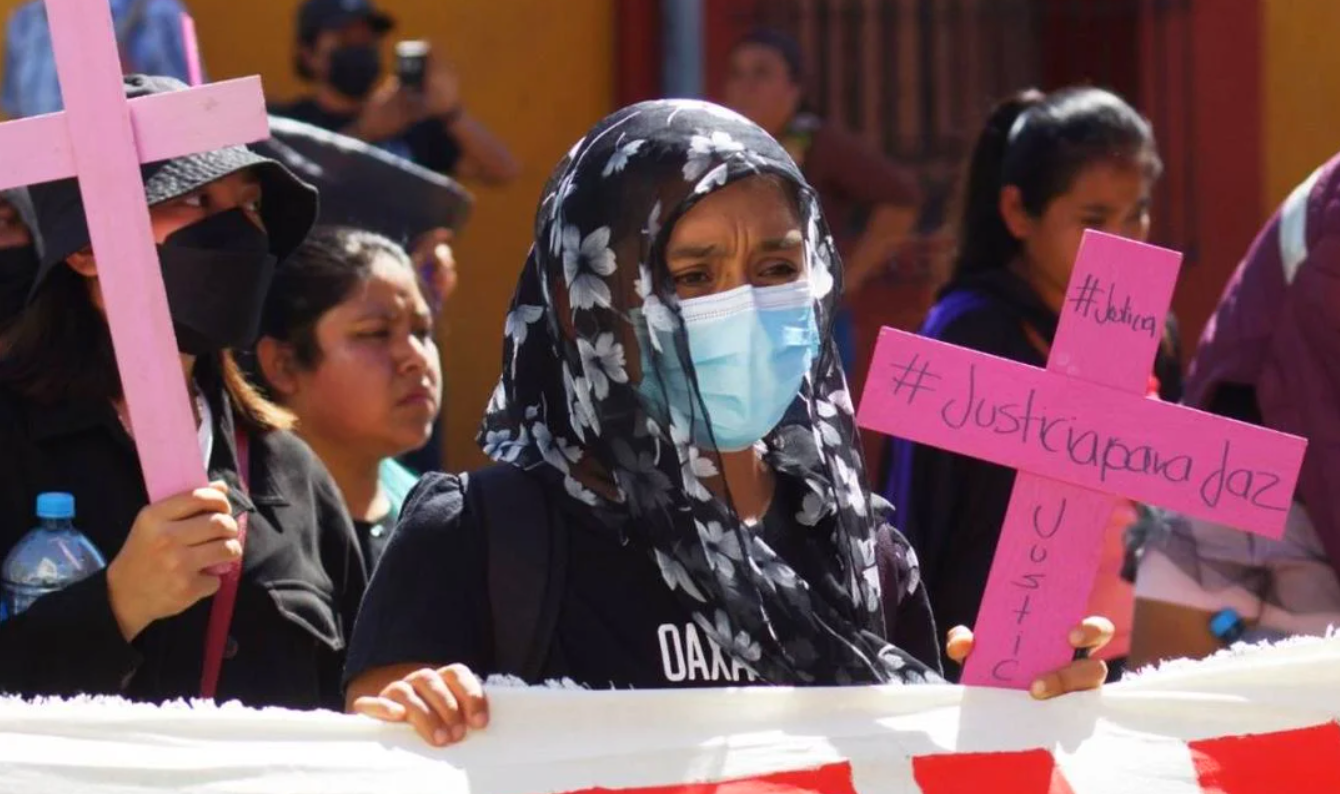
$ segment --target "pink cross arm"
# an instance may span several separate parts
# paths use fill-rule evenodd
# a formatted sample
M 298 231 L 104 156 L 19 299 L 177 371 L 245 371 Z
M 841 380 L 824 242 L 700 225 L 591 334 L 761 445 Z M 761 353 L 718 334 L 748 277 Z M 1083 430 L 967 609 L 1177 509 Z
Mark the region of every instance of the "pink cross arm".
M 1306 442 L 1299 438 L 1138 396 L 891 329 L 883 329 L 862 408 L 861 423 L 865 427 L 1094 490 L 1101 490 L 1269 536 L 1280 535 Z M 874 398 L 871 388 L 883 390 L 892 400 Z
M 1046 371 L 884 328 L 861 405 L 862 426 L 1019 469 L 976 624 L 977 641 L 963 678 L 968 684 L 1025 687 L 1040 673 L 1063 666 L 1072 655 L 1065 633 L 1082 617 L 1094 580 L 1105 530 L 1121 495 L 1270 535 L 1280 534 L 1306 442 L 1296 438 L 1144 399 L 1144 391 L 1175 281 L 1177 254 L 1090 231 L 1083 241 Z
M 112 17 L 108 3 L 79 0 L 45 0 L 65 106 L 64 114 L 0 126 L 0 142 L 8 152 L 23 152 L 21 159 L 38 164 L 7 164 L 3 175 L 10 185 L 78 176 L 120 376 L 148 493 L 154 501 L 204 485 L 206 477 L 161 276 L 139 163 L 261 139 L 268 134 L 264 104 L 257 80 L 245 80 L 206 89 L 193 89 L 126 103 Z
M 1025 688 L 1044 673 L 1062 668 L 1075 654 L 1067 639 L 1068 631 L 1083 619 L 1101 560 L 1103 533 L 1119 500 L 1112 495 L 1022 471 L 1017 476 L 977 618 L 974 649 L 966 663 L 961 680 L 965 685 Z
M 214 84 L 193 90 L 142 97 L 128 102 L 139 162 L 147 163 L 166 160 L 194 153 L 263 140 L 270 135 L 260 78 L 247 77 Z M 0 126 L 0 152 L 22 152 L 23 156 L 0 157 L 0 190 L 66 178 L 75 175 L 75 158 L 64 112 L 7 122 Z
M 1047 371 L 1104 385 L 1144 397 L 1156 352 L 1163 337 L 1165 320 L 1175 288 L 1182 255 L 1174 251 L 1090 230 L 1085 231 L 1048 361 Z

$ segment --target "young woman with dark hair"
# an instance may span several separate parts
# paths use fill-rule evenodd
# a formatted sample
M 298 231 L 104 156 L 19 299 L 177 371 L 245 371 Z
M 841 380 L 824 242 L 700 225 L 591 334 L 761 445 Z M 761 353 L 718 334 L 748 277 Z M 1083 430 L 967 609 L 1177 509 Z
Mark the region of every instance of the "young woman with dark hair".
M 989 116 L 972 153 L 959 199 L 956 254 L 952 278 L 920 332 L 936 339 L 1036 366 L 1045 365 L 1083 232 L 1090 228 L 1142 241 L 1148 237 L 1151 190 L 1162 169 L 1150 124 L 1120 97 L 1096 88 L 1075 88 L 1048 94 L 1028 90 L 1000 104 Z M 900 524 L 920 557 L 937 622 L 970 625 L 975 621 L 1015 478 L 1013 470 L 939 449 L 898 440 L 893 444 L 890 479 L 885 493 L 898 508 Z M 1115 619 L 1119 631 L 1107 658 L 1122 656 L 1129 641 L 1131 588 L 1119 578 L 1123 548 L 1120 530 L 1135 517 L 1127 506 L 1113 520 L 1092 611 Z M 1174 362 L 1160 385 L 1176 392 L 1178 371 Z
M 220 578 L 210 571 L 242 559 L 234 613 L 223 648 L 217 696 L 257 706 L 338 707 L 345 643 L 367 580 L 362 556 L 336 487 L 309 449 L 285 429 L 292 418 L 251 389 L 233 358 L 254 339 L 264 297 L 275 269 L 305 237 L 316 217 L 316 193 L 277 163 L 236 147 L 144 165 L 142 173 L 184 376 L 194 402 L 200 452 L 214 484 L 148 505 L 103 308 L 99 272 L 111 265 L 92 250 L 78 185 L 70 180 L 31 187 L 44 252 L 28 304 L 0 340 L 0 553 L 6 555 L 32 525 L 35 497 L 50 490 L 75 496 L 78 526 L 109 562 L 103 571 L 38 598 L 28 609 L 0 621 L 0 691 L 28 696 L 102 694 L 152 701 L 194 697 L 202 691 L 206 629 Z M 176 80 L 131 76 L 125 84 L 128 99 L 186 88 Z M 249 526 L 243 555 L 237 518 L 245 511 Z
M 369 569 L 374 568 L 386 547 L 404 501 L 417 478 L 393 458 L 426 444 L 440 408 L 441 374 L 430 308 L 416 279 L 416 270 L 404 249 L 383 236 L 351 228 L 319 227 L 285 264 L 269 291 L 256 355 L 268 392 L 296 417 L 296 430 L 329 468 L 349 508 Z

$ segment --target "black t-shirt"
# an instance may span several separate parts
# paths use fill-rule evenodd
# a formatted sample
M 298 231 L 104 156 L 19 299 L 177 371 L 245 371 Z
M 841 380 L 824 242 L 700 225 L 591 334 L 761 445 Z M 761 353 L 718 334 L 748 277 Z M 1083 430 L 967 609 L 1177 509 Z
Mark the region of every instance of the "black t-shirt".
M 542 676 L 545 680 L 570 679 L 589 688 L 658 688 L 746 685 L 755 677 L 712 642 L 668 588 L 651 556 L 633 542 L 625 543 L 572 500 L 555 495 L 562 507 L 570 545 L 561 606 L 552 645 Z M 347 683 L 370 669 L 404 663 L 421 663 L 432 667 L 461 662 L 483 677 L 496 672 L 487 569 L 486 528 L 468 511 L 458 476 L 427 475 L 406 503 L 403 518 L 375 574 L 356 626 L 344 678 Z M 910 595 L 885 590 L 886 622 L 898 628 L 892 641 L 935 667 L 938 649 L 923 588 Z M 795 514 L 793 503 L 778 497 L 762 523 L 765 535 Z M 893 562 L 891 544 L 880 543 L 880 569 Z
M 372 142 L 377 146 L 431 170 L 448 175 L 454 174 L 462 155 L 459 144 L 439 119 L 430 118 L 413 125 L 398 137 L 389 140 Z M 271 114 L 310 124 L 334 132 L 342 132 L 355 122 L 357 114 L 332 113 L 324 109 L 311 97 L 288 104 L 275 105 L 270 108 Z

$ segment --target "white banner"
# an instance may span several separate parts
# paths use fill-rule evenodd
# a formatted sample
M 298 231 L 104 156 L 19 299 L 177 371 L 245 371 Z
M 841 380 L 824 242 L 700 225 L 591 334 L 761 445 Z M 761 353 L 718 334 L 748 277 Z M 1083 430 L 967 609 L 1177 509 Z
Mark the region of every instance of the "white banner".
M 894 794 L 990 791 L 994 794 L 1178 794 L 1203 791 L 1242 794 L 1340 792 L 1340 638 L 1282 646 L 1162 671 L 1095 692 L 1037 704 L 1022 693 L 942 687 L 581 692 L 566 690 L 492 689 L 493 728 L 452 749 L 432 749 L 405 728 L 334 714 L 219 708 L 156 707 L 108 701 L 29 703 L 0 700 L 0 791 L 35 794 L 163 792 L 277 794 L 336 794 L 371 792 L 462 794 L 548 794 L 597 790 L 664 792 Z

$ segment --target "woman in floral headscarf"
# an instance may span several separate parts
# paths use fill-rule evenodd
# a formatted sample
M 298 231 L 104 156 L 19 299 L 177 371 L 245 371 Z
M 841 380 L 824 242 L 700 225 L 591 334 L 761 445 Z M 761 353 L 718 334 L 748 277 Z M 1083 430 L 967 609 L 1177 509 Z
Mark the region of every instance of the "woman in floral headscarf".
M 625 108 L 602 121 L 561 161 L 543 196 L 531 251 L 507 317 L 502 374 L 479 439 L 510 481 L 506 499 L 479 499 L 477 475 L 427 477 L 411 496 L 359 617 L 346 674 L 351 707 L 382 719 L 411 721 L 428 740 L 445 744 L 488 722 L 477 674 L 502 672 L 496 641 L 522 617 L 501 613 L 487 553 L 502 523 L 531 492 L 552 504 L 569 537 L 556 626 L 530 683 L 565 677 L 592 688 L 663 687 L 761 682 L 793 686 L 939 681 L 936 636 L 913 553 L 890 524 L 890 506 L 866 490 L 850 397 L 830 331 L 842 272 L 814 194 L 779 144 L 744 117 L 704 102 L 658 101 Z M 1105 673 L 1101 662 L 1084 659 L 1037 683 L 1039 696 L 1098 685 Z M 1108 629 L 1096 620 L 1079 630 L 1077 648 L 1105 642 Z M 961 660 L 971 640 L 963 630 L 949 640 Z

